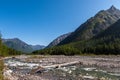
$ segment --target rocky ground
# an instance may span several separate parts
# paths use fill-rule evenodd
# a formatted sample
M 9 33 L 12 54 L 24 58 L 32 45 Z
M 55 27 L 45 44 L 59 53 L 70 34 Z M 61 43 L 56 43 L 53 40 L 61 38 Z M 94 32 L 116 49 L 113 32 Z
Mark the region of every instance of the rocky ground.
M 9 79 L 12 80 L 120 80 L 120 60 L 119 55 L 117 56 L 110 55 L 110 56 L 75 56 L 42 56 L 38 55 L 34 56 L 35 55 L 29 56 L 23 55 L 25 56 L 18 56 L 10 58 L 7 58 L 4 60 L 5 64 L 7 67 L 4 71 L 4 76 Z M 62 67 L 58 67 L 54 68 L 52 67 L 48 67 L 44 69 L 41 69 L 44 67 L 59 64 L 68 63 L 75 62 L 73 61 L 78 61 L 81 63 L 77 63 L 73 65 L 70 65 Z

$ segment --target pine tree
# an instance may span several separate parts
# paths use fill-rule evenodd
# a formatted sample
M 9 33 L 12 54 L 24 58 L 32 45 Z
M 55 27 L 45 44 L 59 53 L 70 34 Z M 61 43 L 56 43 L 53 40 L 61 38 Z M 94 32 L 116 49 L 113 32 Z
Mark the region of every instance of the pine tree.
M 0 31 L 0 56 L 2 52 L 2 35 Z

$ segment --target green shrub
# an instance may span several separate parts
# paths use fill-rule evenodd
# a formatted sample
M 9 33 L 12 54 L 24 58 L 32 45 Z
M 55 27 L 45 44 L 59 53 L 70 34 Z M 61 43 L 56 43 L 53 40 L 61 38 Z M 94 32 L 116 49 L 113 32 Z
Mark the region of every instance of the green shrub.
M 2 60 L 0 60 L 0 80 L 4 80 L 3 72 L 4 66 L 4 64 Z

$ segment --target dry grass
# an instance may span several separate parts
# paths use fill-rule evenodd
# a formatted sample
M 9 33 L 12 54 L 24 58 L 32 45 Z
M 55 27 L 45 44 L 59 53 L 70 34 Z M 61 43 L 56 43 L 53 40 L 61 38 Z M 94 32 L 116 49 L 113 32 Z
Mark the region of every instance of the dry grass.
M 0 60 L 0 80 L 4 80 L 3 72 L 4 66 L 4 64 L 2 60 Z
M 33 61 L 35 59 L 41 59 L 45 58 L 45 56 L 39 55 L 30 55 L 29 57 L 25 59 L 28 63 L 29 62 L 32 60 Z
M 45 56 L 39 55 L 32 55 L 28 58 L 33 59 L 40 59 L 45 58 Z

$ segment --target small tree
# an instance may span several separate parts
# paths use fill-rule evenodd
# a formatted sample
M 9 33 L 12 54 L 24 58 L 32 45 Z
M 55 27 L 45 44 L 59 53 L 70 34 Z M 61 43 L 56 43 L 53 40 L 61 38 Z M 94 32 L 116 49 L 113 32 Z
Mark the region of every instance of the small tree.
M 2 43 L 2 35 L 0 31 L 0 46 Z
M 0 31 L 0 56 L 2 52 L 1 53 L 2 49 L 2 35 Z

